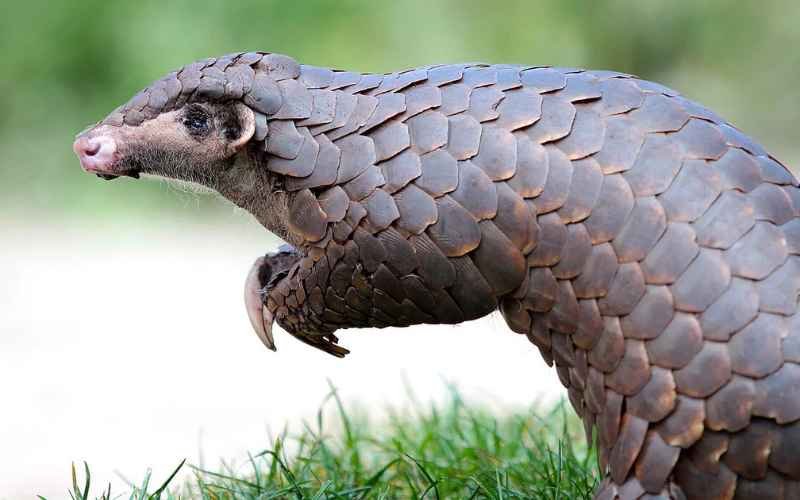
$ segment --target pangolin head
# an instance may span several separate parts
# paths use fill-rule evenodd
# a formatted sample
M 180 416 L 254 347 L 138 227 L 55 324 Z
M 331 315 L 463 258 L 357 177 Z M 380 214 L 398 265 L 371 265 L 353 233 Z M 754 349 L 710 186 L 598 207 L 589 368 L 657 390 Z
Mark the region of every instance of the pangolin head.
M 107 179 L 113 179 L 122 176 L 137 177 L 142 173 L 199 183 L 208 186 L 220 170 L 233 164 L 233 159 L 246 145 L 265 141 L 267 136 L 267 118 L 276 114 L 284 102 L 278 82 L 300 76 L 300 65 L 288 56 L 251 51 L 197 61 L 170 73 L 141 91 L 98 123 L 78 135 L 73 146 L 84 170 Z

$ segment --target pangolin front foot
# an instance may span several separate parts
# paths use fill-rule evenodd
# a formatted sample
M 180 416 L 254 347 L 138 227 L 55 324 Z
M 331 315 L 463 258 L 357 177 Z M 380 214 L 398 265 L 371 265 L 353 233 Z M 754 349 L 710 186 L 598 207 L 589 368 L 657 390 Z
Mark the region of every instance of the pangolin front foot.
M 264 292 L 266 284 L 262 284 L 259 276 L 265 262 L 265 257 L 259 257 L 254 263 L 249 272 L 245 284 L 244 299 L 248 317 L 253 328 L 258 337 L 267 348 L 276 352 L 276 348 L 272 333 L 273 316 L 266 306 L 264 298 Z
M 299 340 L 318 349 L 340 358 L 349 353 L 347 349 L 338 345 L 339 338 L 331 332 L 313 332 L 300 331 L 290 322 L 282 321 L 283 316 L 278 312 L 278 318 L 268 305 L 268 301 L 270 294 L 282 280 L 286 278 L 293 266 L 299 262 L 302 257 L 292 245 L 282 245 L 277 252 L 269 253 L 255 261 L 248 274 L 245 284 L 245 303 L 249 319 L 254 330 L 259 338 L 269 350 L 276 351 L 272 330 L 273 323 L 277 320 L 286 331 Z
M 280 246 L 277 252 L 267 254 L 256 259 L 246 278 L 244 296 L 247 313 L 252 326 L 259 338 L 269 350 L 276 351 L 272 330 L 272 326 L 275 320 L 274 316 L 267 306 L 267 299 L 269 292 L 274 286 L 276 282 L 283 278 L 294 263 L 298 261 L 300 257 L 296 249 L 290 245 L 286 244 Z

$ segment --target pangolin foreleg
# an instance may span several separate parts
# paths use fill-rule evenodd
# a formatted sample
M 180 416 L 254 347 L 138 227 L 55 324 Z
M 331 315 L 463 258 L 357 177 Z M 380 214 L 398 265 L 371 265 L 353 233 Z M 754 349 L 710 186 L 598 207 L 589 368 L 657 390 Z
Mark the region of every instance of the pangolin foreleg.
M 267 254 L 256 259 L 248 274 L 245 285 L 245 305 L 253 329 L 268 349 L 276 351 L 272 330 L 275 320 L 281 327 L 302 342 L 337 357 L 343 357 L 350 352 L 345 348 L 337 345 L 339 340 L 331 328 L 316 329 L 306 313 L 305 295 L 298 284 L 298 276 L 308 274 L 308 261 L 295 249 L 289 245 L 284 245 L 276 252 Z

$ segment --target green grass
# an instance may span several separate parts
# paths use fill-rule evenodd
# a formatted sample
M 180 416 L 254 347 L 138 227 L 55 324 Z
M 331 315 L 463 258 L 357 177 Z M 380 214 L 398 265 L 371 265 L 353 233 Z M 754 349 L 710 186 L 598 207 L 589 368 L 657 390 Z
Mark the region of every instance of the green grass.
M 75 500 L 126 498 L 141 500 L 187 498 L 212 499 L 385 499 L 391 498 L 460 499 L 480 498 L 495 499 L 588 499 L 597 482 L 596 454 L 586 446 L 581 425 L 570 409 L 562 403 L 545 410 L 536 407 L 496 416 L 485 406 L 469 404 L 454 390 L 446 404 L 430 405 L 411 404 L 411 409 L 387 409 L 383 418 L 368 417 L 362 409 L 343 404 L 333 390 L 313 422 L 306 422 L 299 433 L 284 432 L 272 440 L 269 448 L 252 455 L 240 465 L 224 464 L 214 472 L 183 462 L 168 479 L 157 482 L 149 475 L 129 493 L 117 495 L 108 488 L 96 494 L 92 492 L 89 466 L 79 473 L 73 469 L 71 497 Z M 182 485 L 176 478 L 179 471 L 190 473 Z

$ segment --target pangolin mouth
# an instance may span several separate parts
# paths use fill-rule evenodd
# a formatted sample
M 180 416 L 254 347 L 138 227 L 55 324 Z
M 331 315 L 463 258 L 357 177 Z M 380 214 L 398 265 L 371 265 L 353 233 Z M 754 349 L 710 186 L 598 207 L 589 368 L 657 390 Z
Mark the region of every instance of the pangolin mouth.
M 121 177 L 128 177 L 134 179 L 140 179 L 140 171 L 137 169 L 133 169 L 119 174 L 99 173 L 95 173 L 96 176 L 100 178 L 108 181 L 115 180 Z

